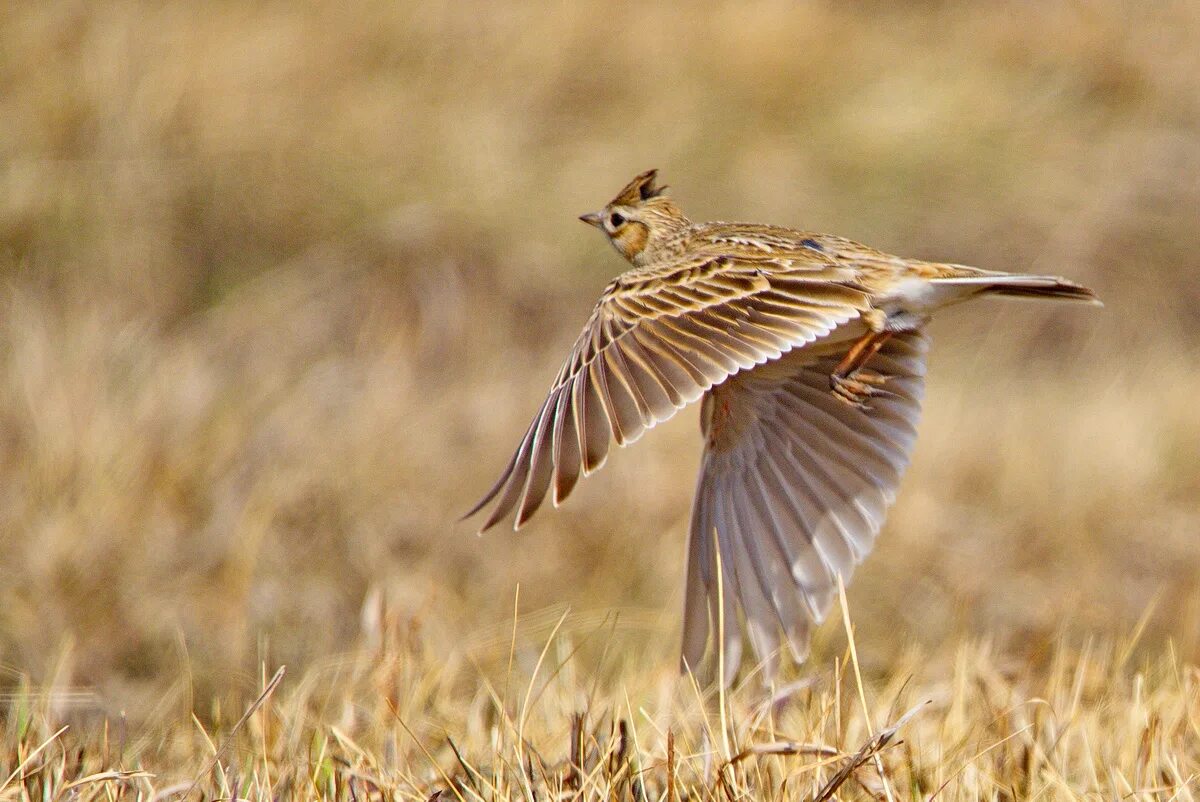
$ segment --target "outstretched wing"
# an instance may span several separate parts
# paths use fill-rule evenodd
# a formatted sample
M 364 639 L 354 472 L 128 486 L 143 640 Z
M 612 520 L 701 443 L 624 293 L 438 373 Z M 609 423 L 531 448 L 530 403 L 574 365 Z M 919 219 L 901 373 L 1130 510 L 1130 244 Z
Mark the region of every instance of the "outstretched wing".
M 683 667 L 698 670 L 711 631 L 721 622 L 726 683 L 738 669 L 742 640 L 738 608 L 753 649 L 770 671 L 778 652 L 782 629 L 798 661 L 806 657 L 810 628 L 823 620 L 832 603 L 839 575 L 847 582 L 854 567 L 870 551 L 911 455 L 923 392 L 927 338 L 920 332 L 896 333 L 865 366 L 887 379 L 865 409 L 851 406 L 830 393 L 830 376 L 841 354 L 822 344 L 789 354 L 774 363 L 733 378 L 714 390 L 705 401 L 707 443 L 692 513 L 683 643 Z M 718 594 L 718 554 L 721 588 Z
M 589 318 L 543 404 L 498 481 L 466 517 L 495 502 L 480 531 L 487 529 L 515 510 L 514 529 L 527 522 L 551 490 L 555 506 L 568 496 L 579 478 L 601 467 L 612 439 L 625 446 L 733 374 L 780 357 L 795 348 L 820 338 L 870 307 L 866 293 L 850 285 L 846 269 L 826 262 L 784 262 L 715 256 L 668 269 L 631 271 L 610 284 Z

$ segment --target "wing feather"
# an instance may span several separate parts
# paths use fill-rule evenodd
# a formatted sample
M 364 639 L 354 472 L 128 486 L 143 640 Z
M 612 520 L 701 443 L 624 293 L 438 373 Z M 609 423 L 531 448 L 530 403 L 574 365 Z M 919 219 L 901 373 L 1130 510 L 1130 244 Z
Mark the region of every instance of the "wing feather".
M 714 385 L 740 370 L 740 364 L 730 355 L 709 339 L 704 331 L 697 333 L 672 318 L 663 318 L 646 325 L 648 329 L 653 325 L 653 330 L 657 332 L 660 339 L 683 353 L 689 353 L 702 362 L 707 362 L 709 366 L 705 372 L 708 386 Z
M 538 423 L 530 447 L 529 467 L 528 474 L 522 493 L 517 517 L 518 525 L 528 519 L 542 503 L 548 489 L 553 470 L 553 449 L 552 434 L 554 426 L 554 411 L 557 407 L 558 396 L 562 394 L 564 388 L 558 388 L 544 404 L 538 419 Z
M 743 479 L 741 493 L 745 500 L 743 522 L 743 529 L 749 532 L 766 532 L 766 537 L 758 538 L 752 537 L 747 540 L 748 549 L 758 567 L 757 574 L 764 591 L 774 606 L 780 626 L 786 629 L 790 621 L 794 621 L 799 613 L 799 601 L 796 597 L 796 585 L 789 568 L 788 548 L 776 537 L 782 528 L 781 514 L 767 499 L 761 475 L 749 465 L 742 472 Z
M 738 609 L 747 605 L 742 593 L 738 575 L 736 557 L 733 550 L 733 539 L 727 534 L 730 530 L 729 499 L 726 477 L 718 474 L 712 484 L 711 493 L 715 506 L 712 524 L 721 563 L 719 572 L 713 571 L 714 582 L 720 582 L 723 586 L 718 593 L 715 587 L 711 597 L 713 624 L 717 625 L 719 614 L 723 636 L 720 645 L 724 653 L 726 670 L 722 681 L 730 682 L 737 670 L 742 648 L 742 631 L 738 615 Z
M 773 453 L 769 450 L 763 452 L 758 470 L 770 495 L 769 503 L 780 513 L 780 527 L 773 533 L 786 556 L 793 580 L 796 584 L 812 618 L 817 619 L 822 608 L 818 595 L 829 587 L 835 572 L 820 551 L 814 547 L 811 533 L 815 531 L 816 523 L 811 517 L 815 496 L 806 505 L 804 491 L 790 486 Z M 798 533 L 797 537 L 788 537 L 787 532 Z M 793 639 L 792 644 L 795 649 L 799 644 Z
M 648 363 L 652 364 L 664 383 L 672 388 L 677 399 L 676 406 L 681 407 L 698 399 L 702 393 L 704 388 L 711 385 L 711 379 L 689 358 L 661 338 L 656 340 L 639 329 L 633 332 L 630 340 L 635 342 Z
M 798 463 L 788 447 L 784 446 L 766 452 L 777 466 L 780 478 L 802 522 L 802 528 L 794 531 L 792 538 L 801 550 L 810 548 L 825 569 L 825 574 L 815 574 L 815 581 L 804 589 L 814 621 L 821 622 L 825 609 L 832 599 L 832 591 L 838 573 L 845 575 L 854 564 L 854 556 L 847 542 L 841 537 L 826 537 L 822 527 L 825 511 L 822 493 L 815 487 L 802 465 Z
M 689 558 L 708 562 L 688 567 L 684 658 L 695 669 L 705 640 L 696 610 L 716 593 L 711 550 L 699 540 L 715 536 L 724 561 L 733 560 L 736 569 L 723 591 L 733 594 L 754 652 L 768 672 L 775 663 L 781 629 L 797 660 L 806 656 L 810 629 L 823 620 L 832 605 L 838 574 L 847 582 L 854 568 L 872 547 L 909 458 L 920 410 L 927 339 L 919 332 L 896 334 L 866 366 L 886 376 L 885 393 L 871 399 L 869 410 L 852 407 L 832 396 L 828 382 L 840 355 L 833 349 L 819 346 L 788 353 L 768 369 L 740 374 L 710 392 L 707 446 L 693 512 Z M 726 680 L 732 676 L 726 655 Z
M 609 350 L 614 364 L 619 366 L 619 375 L 623 377 L 638 399 L 643 421 L 647 427 L 654 425 L 656 421 L 668 419 L 677 409 L 666 389 L 646 364 L 638 358 L 636 342 L 626 337 Z
M 606 350 L 594 364 L 598 367 L 603 366 L 603 373 L 609 392 L 609 400 L 613 405 L 612 409 L 621 429 L 621 436 L 617 442 L 623 446 L 635 442 L 644 432 L 651 420 L 648 406 L 630 377 L 617 348 L 613 347 Z
M 724 521 L 728 538 L 733 543 L 733 566 L 739 592 L 736 596 L 744 608 L 746 633 L 755 652 L 761 660 L 770 664 L 777 658 L 778 636 L 782 614 L 771 604 L 769 591 L 770 579 L 765 575 L 757 537 L 753 537 L 753 521 L 744 487 L 734 487 L 736 480 L 733 475 L 727 477 L 724 494 L 727 500 L 727 515 Z
M 560 389 L 558 404 L 555 411 L 553 438 L 554 490 L 552 502 L 556 507 L 570 493 L 580 476 L 582 464 L 582 456 L 579 436 L 576 427 L 577 417 L 575 409 L 574 382 L 563 385 Z
M 576 423 L 584 456 L 583 473 L 586 475 L 600 468 L 606 460 L 609 448 L 611 424 L 607 410 L 604 405 L 594 370 L 589 369 L 584 370 L 576 377 L 575 394 L 579 400 L 577 403 L 578 415 Z
M 493 525 L 507 514 L 517 502 L 524 488 L 529 471 L 534 432 L 541 415 L 531 425 L 520 445 L 504 480 L 490 495 L 494 495 L 502 490 L 503 492 L 485 523 L 483 529 Z M 487 497 L 480 506 L 487 503 Z
M 513 523 L 517 529 L 540 507 L 548 493 L 556 506 L 572 492 L 580 476 L 586 476 L 604 463 L 612 440 L 624 446 L 735 374 L 776 359 L 852 320 L 870 307 L 867 292 L 850 286 L 824 284 L 831 277 L 816 273 L 798 281 L 788 267 L 711 255 L 683 265 L 632 271 L 609 285 L 556 376 L 554 384 L 501 477 L 469 515 L 494 504 L 480 531 L 488 528 L 516 510 Z
M 715 535 L 712 517 L 713 504 L 709 501 L 712 491 L 708 472 L 701 471 L 695 492 L 691 520 L 691 533 L 688 550 L 687 588 L 707 588 L 713 586 L 712 568 L 714 561 L 711 556 Z M 681 670 L 695 672 L 700 669 L 710 628 L 716 630 L 717 624 L 715 617 L 710 621 L 710 610 L 715 603 L 716 595 L 701 592 L 686 594 L 682 633 Z
M 652 417 L 655 421 L 667 419 L 686 404 L 678 388 L 669 375 L 670 369 L 664 370 L 664 366 L 642 347 L 636 337 L 626 337 L 620 346 L 627 363 L 636 373 L 644 395 L 651 404 Z

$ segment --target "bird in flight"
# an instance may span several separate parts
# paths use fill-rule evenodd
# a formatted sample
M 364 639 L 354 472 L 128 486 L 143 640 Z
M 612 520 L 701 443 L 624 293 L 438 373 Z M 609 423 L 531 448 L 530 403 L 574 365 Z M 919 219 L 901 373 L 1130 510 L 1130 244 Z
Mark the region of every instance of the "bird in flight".
M 682 645 L 682 668 L 696 671 L 710 645 L 723 651 L 726 684 L 737 674 L 744 636 L 769 674 L 774 668 L 783 638 L 798 662 L 807 656 L 810 632 L 829 612 L 838 586 L 871 549 L 910 457 L 922 400 L 928 339 L 923 330 L 933 312 L 980 296 L 1013 296 L 1099 303 L 1092 290 L 1059 277 L 1010 274 L 893 256 L 843 238 L 764 224 L 690 221 L 657 183 L 655 169 L 637 175 L 605 208 L 579 218 L 598 229 L 633 267 L 608 284 L 503 473 L 467 517 L 491 507 L 480 532 L 513 515 L 514 530 L 526 523 L 548 496 L 557 507 L 580 479 L 603 466 L 612 441 L 624 447 L 692 402 L 699 401 L 704 452 L 691 515 Z

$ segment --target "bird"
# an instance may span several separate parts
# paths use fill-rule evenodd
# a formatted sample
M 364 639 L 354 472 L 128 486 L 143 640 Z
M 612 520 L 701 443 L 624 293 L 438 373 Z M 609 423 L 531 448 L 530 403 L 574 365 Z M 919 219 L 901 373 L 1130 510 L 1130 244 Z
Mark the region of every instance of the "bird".
M 557 508 L 581 479 L 603 466 L 612 443 L 627 446 L 683 408 L 699 401 L 703 455 L 690 517 L 680 667 L 698 673 L 706 655 L 723 667 L 722 683 L 735 680 L 747 640 L 766 676 L 774 675 L 785 644 L 797 664 L 807 659 L 811 632 L 827 616 L 839 587 L 871 550 L 910 458 L 920 414 L 929 341 L 925 328 L 933 314 L 948 306 L 987 295 L 1099 303 L 1094 291 L 1060 277 L 1016 274 L 897 257 L 841 237 L 758 223 L 692 222 L 657 181 L 657 169 L 638 174 L 604 207 L 579 218 L 599 230 L 633 267 L 608 283 L 501 476 L 464 519 L 490 508 L 479 533 L 512 516 L 514 530 L 524 525 L 548 497 Z

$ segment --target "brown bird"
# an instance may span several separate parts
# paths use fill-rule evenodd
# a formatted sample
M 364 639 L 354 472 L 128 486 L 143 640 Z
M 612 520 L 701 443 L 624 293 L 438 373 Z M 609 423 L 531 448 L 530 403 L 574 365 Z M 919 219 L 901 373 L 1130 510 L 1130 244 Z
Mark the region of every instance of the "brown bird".
M 771 671 L 778 655 L 781 631 L 798 662 L 806 658 L 810 631 L 829 611 L 837 586 L 870 551 L 909 459 L 919 418 L 928 342 L 922 327 L 942 307 L 981 296 L 1010 296 L 1098 302 L 1092 290 L 1058 277 L 1018 275 L 896 257 L 839 237 L 761 224 L 690 221 L 656 183 L 656 170 L 639 174 L 603 209 L 579 218 L 601 230 L 620 254 L 636 266 L 607 285 L 539 410 L 496 484 L 467 516 L 495 502 L 480 532 L 515 512 L 514 529 L 524 525 L 549 494 L 555 507 L 568 496 L 578 480 L 603 465 L 612 439 L 624 446 L 698 399 L 705 447 L 691 518 L 681 664 L 697 670 L 717 621 L 722 622 L 725 682 L 733 678 L 741 658 L 742 626 L 758 659 Z

